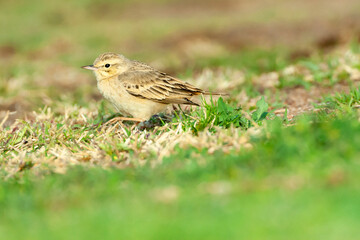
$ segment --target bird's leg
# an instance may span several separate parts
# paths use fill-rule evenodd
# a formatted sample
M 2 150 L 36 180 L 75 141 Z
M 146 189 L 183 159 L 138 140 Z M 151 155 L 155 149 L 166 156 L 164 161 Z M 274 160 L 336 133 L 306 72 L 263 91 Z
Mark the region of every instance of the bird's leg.
M 132 131 L 142 122 L 135 122 L 133 126 L 131 127 L 131 131 Z
M 112 124 L 116 122 L 129 121 L 137 122 L 136 125 L 140 124 L 139 123 L 144 121 L 143 119 L 135 118 L 120 117 L 116 117 L 106 122 L 105 125 L 107 125 Z

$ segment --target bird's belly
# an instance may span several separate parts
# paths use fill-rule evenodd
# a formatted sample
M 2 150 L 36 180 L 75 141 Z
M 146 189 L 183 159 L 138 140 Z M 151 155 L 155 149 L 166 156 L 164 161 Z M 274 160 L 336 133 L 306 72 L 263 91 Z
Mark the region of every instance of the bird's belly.
M 157 113 L 161 112 L 165 109 L 167 105 L 136 97 L 131 95 L 121 86 L 113 86 L 107 82 L 102 81 L 101 83 L 98 83 L 98 87 L 103 96 L 112 103 L 121 114 L 125 115 L 129 115 L 135 118 L 139 118 L 144 120 L 148 120 L 151 116 Z
M 146 100 L 145 101 L 137 102 L 130 102 L 126 103 L 124 102 L 120 103 L 118 102 L 114 104 L 119 111 L 120 112 L 124 114 L 130 115 L 135 118 L 139 118 L 144 120 L 148 120 L 152 116 L 157 113 L 162 112 L 166 107 L 166 105 L 153 102 Z

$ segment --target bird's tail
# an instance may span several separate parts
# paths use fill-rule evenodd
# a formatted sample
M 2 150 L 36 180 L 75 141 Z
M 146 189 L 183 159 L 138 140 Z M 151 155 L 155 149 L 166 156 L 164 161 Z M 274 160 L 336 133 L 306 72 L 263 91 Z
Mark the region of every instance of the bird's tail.
M 218 95 L 225 96 L 229 96 L 229 94 L 228 93 L 216 92 L 205 91 L 201 94 L 206 95 Z

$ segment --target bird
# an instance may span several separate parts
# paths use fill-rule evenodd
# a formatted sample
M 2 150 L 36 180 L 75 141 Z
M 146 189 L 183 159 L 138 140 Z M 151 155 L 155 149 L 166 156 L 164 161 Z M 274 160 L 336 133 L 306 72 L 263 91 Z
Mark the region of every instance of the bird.
M 191 100 L 191 96 L 202 95 L 223 95 L 220 93 L 213 93 L 205 91 L 186 82 L 180 80 L 154 68 L 144 63 L 135 60 L 131 60 L 120 54 L 108 52 L 104 53 L 97 57 L 92 65 L 81 66 L 85 69 L 92 70 L 96 76 L 98 89 L 105 99 L 111 102 L 122 115 L 127 117 L 117 117 L 116 120 L 123 121 L 131 121 L 139 123 L 148 120 L 154 115 L 164 111 L 169 104 L 182 104 L 199 106 L 199 104 Z

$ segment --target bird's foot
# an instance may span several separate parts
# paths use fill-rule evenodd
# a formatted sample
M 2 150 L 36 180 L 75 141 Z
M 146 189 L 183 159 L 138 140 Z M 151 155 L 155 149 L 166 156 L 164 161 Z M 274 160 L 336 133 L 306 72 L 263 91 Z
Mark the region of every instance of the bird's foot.
M 140 123 L 144 121 L 143 119 L 135 118 L 120 117 L 117 117 L 113 118 L 106 122 L 104 125 L 108 125 L 113 124 L 118 122 L 118 123 L 124 127 L 125 126 L 121 123 L 124 121 L 131 121 L 135 122 L 135 123 L 133 127 L 138 125 Z

